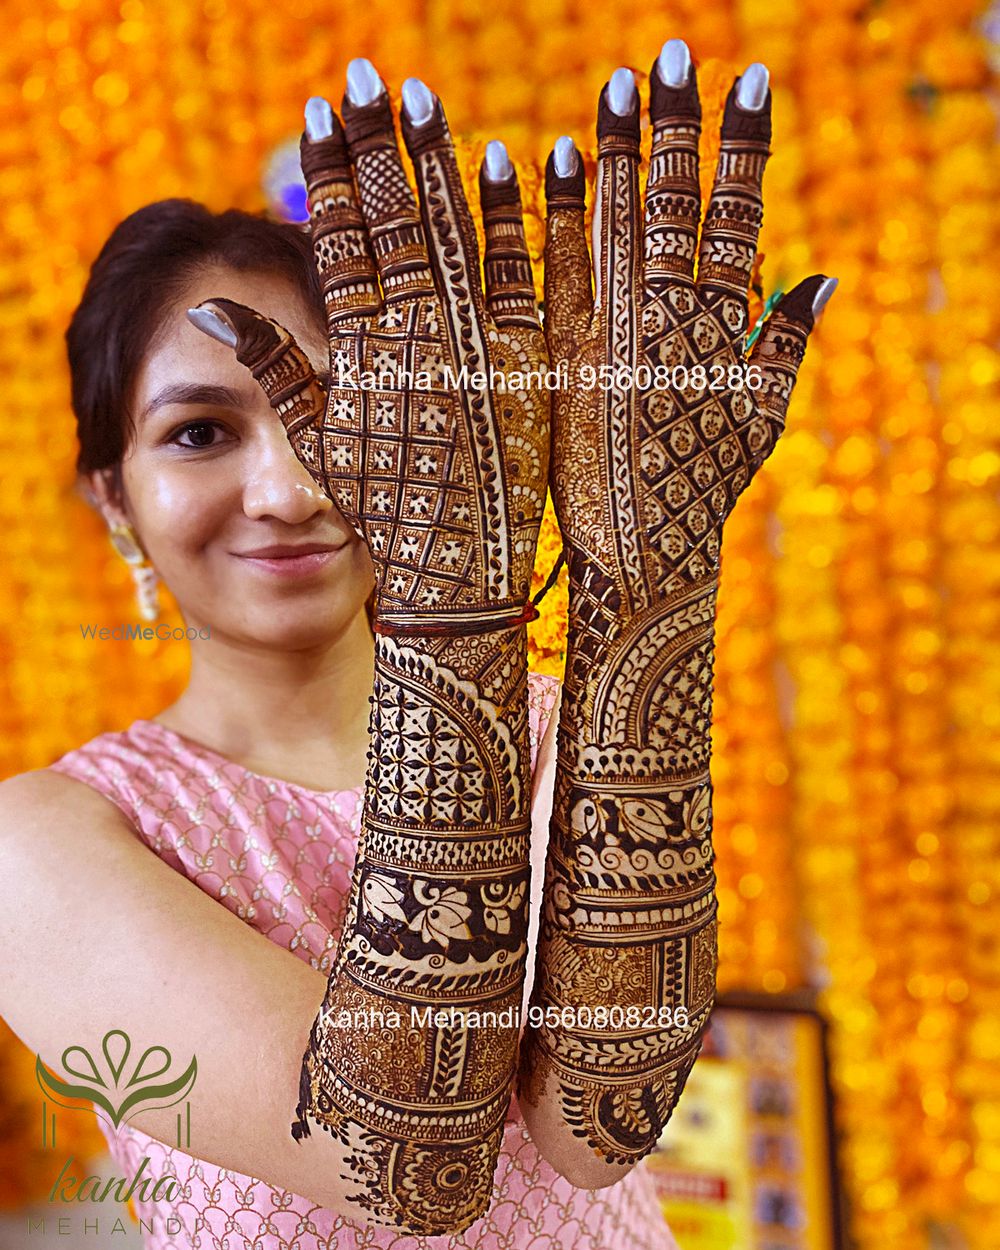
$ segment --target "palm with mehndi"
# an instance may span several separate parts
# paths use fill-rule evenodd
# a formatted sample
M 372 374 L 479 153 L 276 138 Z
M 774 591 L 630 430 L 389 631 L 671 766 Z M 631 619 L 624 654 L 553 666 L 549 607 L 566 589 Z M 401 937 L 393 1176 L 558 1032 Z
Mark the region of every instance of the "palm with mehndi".
M 330 385 L 325 389 L 287 330 L 241 305 L 214 298 L 189 315 L 206 330 L 226 336 L 269 396 L 298 455 L 369 546 L 378 582 L 371 744 L 361 834 L 341 941 L 304 1059 L 293 1136 L 305 1138 L 318 1123 L 340 1146 L 346 1200 L 367 1212 L 370 1221 L 426 1235 L 467 1228 L 487 1207 L 516 1065 L 527 936 L 531 780 L 525 623 L 533 610 L 527 601 L 547 481 L 550 430 L 547 393 L 539 389 L 495 390 L 475 373 L 509 375 L 546 367 L 515 174 L 501 145 L 492 144 L 479 181 L 487 246 L 482 280 L 476 239 L 441 104 L 415 79 L 404 85 L 403 129 L 418 183 L 419 209 L 404 174 L 387 93 L 368 61 L 352 62 L 341 124 L 324 100 L 311 100 L 301 149 L 314 250 L 325 292 L 330 348 Z M 479 1030 L 463 1027 L 464 1012 L 487 1007 L 513 1022 Z M 400 1027 L 363 1026 L 395 1011 Z M 415 1024 L 410 1009 L 430 1013 Z
M 570 574 L 567 662 L 559 729 L 558 760 L 534 1003 L 552 1011 L 540 1028 L 528 1028 L 522 1050 L 522 1085 L 530 1125 L 542 1094 L 558 1090 L 565 1127 L 606 1165 L 631 1165 L 654 1146 L 696 1059 L 714 999 L 717 952 L 709 763 L 714 624 L 723 526 L 737 500 L 777 443 L 818 304 L 836 283 L 816 274 L 781 299 L 747 359 L 748 288 L 762 217 L 761 184 L 770 138 L 770 94 L 762 65 L 735 81 L 726 103 L 716 178 L 699 241 L 698 145 L 701 116 L 695 73 L 684 43 L 671 40 L 650 73 L 652 146 L 644 214 L 639 195 L 640 111 L 633 75 L 621 68 L 602 93 L 599 105 L 593 272 L 584 225 L 585 172 L 570 140 L 560 140 L 546 170 L 545 329 L 553 369 L 564 365 L 571 386 L 554 396 L 551 484 Z M 598 1007 L 634 1012 L 603 1027 L 587 1025 Z
M 595 209 L 596 299 L 583 216 L 585 185 L 582 165 L 566 139 L 550 159 L 547 172 L 546 335 L 553 366 L 566 360 L 571 384 L 585 366 L 621 380 L 609 393 L 579 384 L 554 395 L 552 489 L 584 627 L 577 640 L 586 652 L 599 643 L 612 619 L 622 621 L 661 607 L 665 600 L 693 585 L 717 578 L 723 524 L 744 489 L 776 445 L 813 320 L 812 299 L 828 280 L 820 274 L 806 279 L 778 303 L 748 359 L 744 354 L 748 320 L 748 288 L 762 217 L 761 185 L 770 137 L 770 91 L 757 110 L 741 108 L 735 84 L 726 102 L 718 169 L 700 240 L 699 141 L 701 114 L 694 66 L 682 86 L 668 87 L 659 68 L 673 54 L 683 73 L 683 53 L 668 46 L 650 75 L 653 139 L 643 221 L 638 179 L 640 118 L 638 97 L 629 71 L 619 70 L 601 96 L 598 119 L 599 159 Z
M 267 392 L 299 457 L 368 544 L 378 580 L 377 622 L 384 628 L 465 632 L 517 616 L 527 601 L 546 489 L 549 439 L 548 396 L 537 387 L 504 394 L 476 386 L 472 375 L 494 369 L 500 374 L 543 368 L 546 358 L 525 238 L 516 175 L 500 149 L 500 178 L 480 178 L 486 245 L 483 283 L 476 236 L 441 103 L 419 83 L 409 88 L 411 97 L 427 114 L 418 126 L 404 110 L 401 123 L 416 175 L 420 211 L 403 170 L 388 95 L 375 77 L 376 97 L 362 106 L 343 100 L 344 125 L 316 100 L 316 139 L 303 135 L 301 154 L 310 208 L 310 229 L 325 293 L 330 349 L 330 386 L 327 394 L 303 352 L 284 328 L 227 299 L 206 300 L 192 316 L 211 333 L 213 313 L 230 325 L 238 354 Z

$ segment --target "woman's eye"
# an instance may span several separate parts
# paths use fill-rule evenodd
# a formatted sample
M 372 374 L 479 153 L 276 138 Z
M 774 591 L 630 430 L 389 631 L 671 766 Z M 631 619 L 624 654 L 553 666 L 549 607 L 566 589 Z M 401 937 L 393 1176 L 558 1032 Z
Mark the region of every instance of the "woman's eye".
M 188 447 L 208 447 L 214 445 L 217 441 L 214 435 L 223 433 L 221 428 L 217 423 L 209 421 L 195 421 L 178 428 L 171 437 L 170 441 Z

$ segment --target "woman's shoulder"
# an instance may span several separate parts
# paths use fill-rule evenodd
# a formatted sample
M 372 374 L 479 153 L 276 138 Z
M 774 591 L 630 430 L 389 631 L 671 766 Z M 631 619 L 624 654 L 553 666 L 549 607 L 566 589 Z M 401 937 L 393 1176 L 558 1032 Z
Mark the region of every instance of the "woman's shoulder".
M 115 802 L 128 815 L 132 817 L 137 797 L 155 788 L 157 778 L 172 768 L 172 756 L 170 744 L 155 722 L 137 720 L 125 730 L 102 733 L 63 755 L 49 766 L 49 771 L 84 784 Z
M 5 816 L 23 806 L 36 806 L 57 805 L 65 802 L 79 790 L 79 784 L 49 767 L 45 767 L 12 775 L 0 781 L 0 811 Z
M 153 722 L 137 721 L 126 730 L 104 732 L 59 757 L 47 767 L 15 775 L 0 783 L 0 821 L 7 825 L 38 816 L 57 818 L 64 813 L 76 821 L 84 811 L 91 817 L 123 821 L 134 830 L 136 800 L 168 762 L 167 745 L 160 734 L 146 732 L 147 727 L 157 728 Z
M 114 802 L 81 779 L 50 766 L 17 774 L 0 781 L 0 836 L 24 835 L 32 838 L 51 821 L 72 822 L 78 827 L 84 824 L 93 826 L 94 822 L 121 827 L 132 827 L 125 812 Z
M 132 762 L 136 763 L 168 753 L 169 745 L 164 727 L 153 721 L 136 720 L 127 729 L 100 733 L 81 745 L 70 750 L 55 760 L 49 767 L 57 772 L 71 774 L 74 768 L 85 761 L 95 763 Z

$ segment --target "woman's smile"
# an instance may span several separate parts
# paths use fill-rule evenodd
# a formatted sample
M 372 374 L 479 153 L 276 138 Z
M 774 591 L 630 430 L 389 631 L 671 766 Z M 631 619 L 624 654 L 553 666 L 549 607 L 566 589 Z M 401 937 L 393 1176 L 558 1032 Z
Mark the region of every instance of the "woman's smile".
M 318 574 L 326 568 L 349 543 L 346 539 L 338 545 L 319 543 L 288 544 L 266 546 L 244 552 L 232 552 L 231 554 L 264 573 L 269 575 L 288 578 L 306 577 Z

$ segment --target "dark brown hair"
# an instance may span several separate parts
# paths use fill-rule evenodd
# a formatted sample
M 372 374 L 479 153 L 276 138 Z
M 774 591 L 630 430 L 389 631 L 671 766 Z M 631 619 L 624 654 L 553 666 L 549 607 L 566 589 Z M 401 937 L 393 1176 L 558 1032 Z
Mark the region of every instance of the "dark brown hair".
M 217 214 L 193 200 L 177 198 L 159 201 L 137 210 L 115 227 L 92 266 L 83 294 L 65 334 L 71 374 L 71 402 L 76 417 L 79 446 L 77 470 L 82 473 L 120 465 L 135 423 L 128 400 L 143 359 L 160 328 L 167 311 L 196 272 L 218 263 L 238 271 L 274 274 L 287 277 L 315 312 L 319 326 L 325 325 L 323 296 L 308 232 L 297 226 L 233 208 Z

